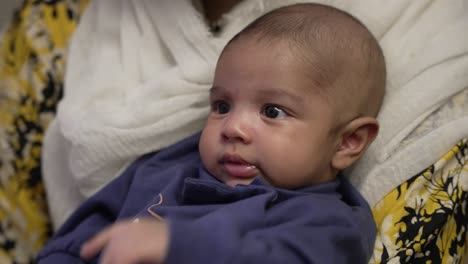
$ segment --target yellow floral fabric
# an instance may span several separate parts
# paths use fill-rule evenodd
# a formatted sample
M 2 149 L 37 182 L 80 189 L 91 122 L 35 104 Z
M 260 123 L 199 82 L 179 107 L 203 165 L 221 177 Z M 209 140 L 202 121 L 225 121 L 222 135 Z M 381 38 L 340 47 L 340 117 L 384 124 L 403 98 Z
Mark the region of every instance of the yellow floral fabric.
M 32 263 L 35 256 L 50 236 L 51 231 L 44 188 L 42 182 L 40 163 L 41 146 L 45 129 L 54 116 L 57 104 L 62 96 L 63 77 L 67 44 L 88 1 L 47 1 L 27 0 L 18 8 L 0 40 L 0 236 L 0 263 Z
M 374 206 L 373 211 L 374 217 L 378 226 L 378 234 L 371 263 L 438 263 L 451 264 L 464 263 L 465 254 L 467 249 L 468 205 L 468 139 L 463 139 L 438 161 L 425 170 L 406 181 L 384 197 L 381 201 Z

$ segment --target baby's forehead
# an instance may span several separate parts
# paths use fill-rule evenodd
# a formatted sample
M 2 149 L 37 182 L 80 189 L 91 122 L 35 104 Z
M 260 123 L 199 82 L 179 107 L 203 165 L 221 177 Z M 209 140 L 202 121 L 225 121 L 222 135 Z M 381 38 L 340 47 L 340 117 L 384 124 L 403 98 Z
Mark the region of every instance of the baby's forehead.
M 338 74 L 339 70 L 345 67 L 354 68 L 362 66 L 363 59 L 353 59 L 353 57 L 359 57 L 359 45 L 349 45 L 341 43 L 343 39 L 336 39 L 332 37 L 314 38 L 309 38 L 291 37 L 288 35 L 265 35 L 261 33 L 250 33 L 248 34 L 241 34 L 231 41 L 225 48 L 224 52 L 235 47 L 246 52 L 255 53 L 269 51 L 271 56 L 278 53 L 285 55 L 292 55 L 295 59 L 297 68 L 306 72 L 313 80 L 322 86 L 332 83 L 335 76 Z M 353 42 L 350 38 L 348 42 Z
M 303 88 L 297 91 L 303 93 L 317 92 L 322 93 L 329 89 L 333 84 L 335 75 L 339 74 L 331 63 L 335 62 L 336 52 L 330 52 L 326 54 L 317 49 L 313 44 L 306 47 L 288 39 L 283 38 L 267 39 L 256 36 L 241 36 L 229 44 L 221 56 L 220 60 L 224 57 L 232 58 L 224 63 L 231 63 L 233 58 L 237 58 L 241 57 L 253 60 L 264 59 L 268 62 L 260 65 L 264 68 L 256 69 L 260 71 L 266 68 L 271 68 L 276 67 L 280 74 L 270 77 L 276 81 L 278 77 L 283 76 L 288 79 L 301 80 L 302 85 L 298 86 L 291 86 L 291 89 Z M 282 63 L 278 63 L 279 60 L 288 62 Z M 251 54 L 246 56 L 244 54 Z M 243 60 L 241 64 L 245 63 Z

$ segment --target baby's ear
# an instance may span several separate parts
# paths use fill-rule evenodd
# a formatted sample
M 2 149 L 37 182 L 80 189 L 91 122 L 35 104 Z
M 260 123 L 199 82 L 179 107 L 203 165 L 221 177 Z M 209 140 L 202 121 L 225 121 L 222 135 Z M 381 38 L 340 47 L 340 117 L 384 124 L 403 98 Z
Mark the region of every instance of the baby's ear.
M 379 126 L 378 121 L 372 117 L 360 117 L 353 120 L 346 125 L 340 134 L 339 144 L 332 159 L 332 166 L 338 170 L 343 170 L 351 165 L 362 156 L 367 148 L 372 142 L 378 134 Z

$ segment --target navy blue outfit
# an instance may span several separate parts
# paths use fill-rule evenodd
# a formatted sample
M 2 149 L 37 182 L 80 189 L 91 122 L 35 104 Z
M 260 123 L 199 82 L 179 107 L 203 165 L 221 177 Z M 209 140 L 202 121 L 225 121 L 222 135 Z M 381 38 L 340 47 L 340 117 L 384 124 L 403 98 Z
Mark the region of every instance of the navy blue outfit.
M 89 199 L 76 210 L 39 254 L 37 263 L 87 263 L 79 258 L 80 246 L 95 234 L 119 219 L 150 217 L 157 219 L 164 218 L 169 224 L 170 240 L 168 256 L 165 263 L 217 263 L 289 263 L 367 263 L 373 250 L 376 229 L 369 206 L 363 198 L 345 178 L 338 177 L 335 181 L 295 190 L 289 190 L 272 187 L 258 177 L 250 185 L 227 186 L 208 173 L 202 165 L 198 151 L 199 133 L 159 152 L 146 155 L 135 162 L 121 175 Z M 97 257 L 89 263 L 98 263 Z

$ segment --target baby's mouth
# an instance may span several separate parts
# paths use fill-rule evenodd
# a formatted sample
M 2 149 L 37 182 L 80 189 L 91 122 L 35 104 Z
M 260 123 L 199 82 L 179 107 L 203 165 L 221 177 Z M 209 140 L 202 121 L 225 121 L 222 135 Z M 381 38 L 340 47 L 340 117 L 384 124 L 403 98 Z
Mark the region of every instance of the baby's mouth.
M 239 155 L 233 154 L 224 154 L 219 162 L 225 172 L 231 176 L 241 178 L 252 178 L 258 175 L 258 170 L 256 166 L 251 164 L 243 159 Z

